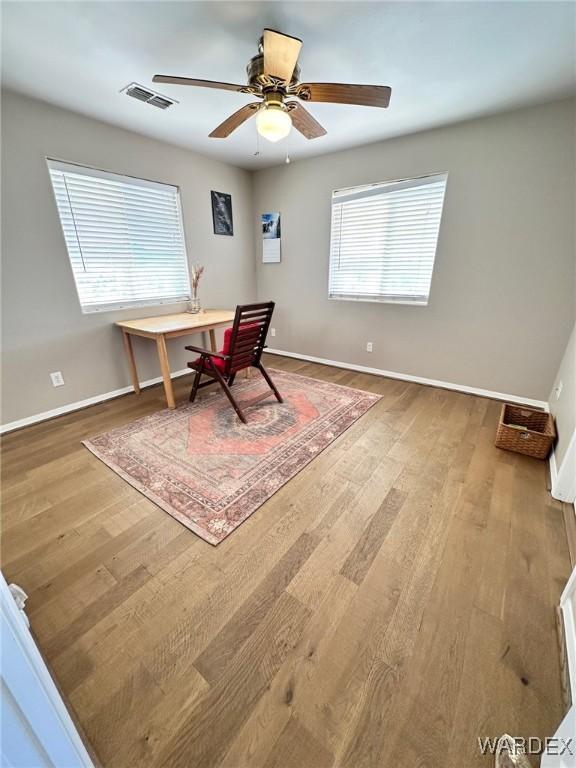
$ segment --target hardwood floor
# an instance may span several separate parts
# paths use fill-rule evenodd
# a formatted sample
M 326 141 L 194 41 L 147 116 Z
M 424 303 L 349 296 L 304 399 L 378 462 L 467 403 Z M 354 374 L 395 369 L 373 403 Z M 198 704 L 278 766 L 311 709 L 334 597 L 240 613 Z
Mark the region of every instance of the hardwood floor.
M 216 548 L 204 542 L 133 489 L 85 449 L 80 440 L 163 407 L 163 391 L 158 387 L 99 405 L 7 436 L 3 442 L 3 572 L 29 593 L 28 611 L 38 642 L 101 763 L 112 768 L 167 766 L 174 768 L 453 768 L 493 765 L 493 758 L 480 755 L 476 737 L 552 735 L 563 715 L 554 608 L 571 569 L 561 506 L 546 492 L 546 464 L 493 447 L 500 404 L 478 397 L 270 356 L 267 365 L 380 393 L 383 399 Z M 189 377 L 176 382 L 177 398 L 187 396 Z

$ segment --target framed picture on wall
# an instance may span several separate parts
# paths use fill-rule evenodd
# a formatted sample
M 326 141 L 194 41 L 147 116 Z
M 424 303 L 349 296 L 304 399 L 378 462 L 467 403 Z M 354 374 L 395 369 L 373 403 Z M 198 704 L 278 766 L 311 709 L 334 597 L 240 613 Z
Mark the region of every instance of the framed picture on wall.
M 213 222 L 213 228 L 214 234 L 233 236 L 233 223 L 231 195 L 226 193 L 211 191 L 212 212 Z
M 279 263 L 281 260 L 281 218 L 279 212 L 270 212 L 261 214 L 263 250 L 263 263 Z

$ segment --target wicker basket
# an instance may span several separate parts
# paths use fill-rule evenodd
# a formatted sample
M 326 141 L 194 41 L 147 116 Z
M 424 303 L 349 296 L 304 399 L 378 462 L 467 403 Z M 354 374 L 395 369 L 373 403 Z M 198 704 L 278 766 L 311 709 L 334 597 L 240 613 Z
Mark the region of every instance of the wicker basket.
M 502 410 L 496 436 L 495 445 L 502 449 L 513 451 L 544 460 L 549 454 L 555 438 L 555 430 L 552 416 L 545 412 L 525 407 L 508 404 L 504 404 Z

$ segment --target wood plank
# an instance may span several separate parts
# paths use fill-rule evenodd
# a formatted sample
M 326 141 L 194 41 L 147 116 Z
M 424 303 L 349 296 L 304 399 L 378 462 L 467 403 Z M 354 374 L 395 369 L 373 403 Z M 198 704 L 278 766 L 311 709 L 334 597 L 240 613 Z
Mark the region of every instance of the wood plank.
M 382 763 L 381 750 L 376 748 L 379 740 L 383 737 L 386 730 L 386 723 L 399 681 L 395 669 L 377 659 L 368 672 L 367 677 L 359 704 L 359 713 L 354 731 L 351 739 L 338 763 L 343 768 L 372 768 Z
M 517 678 L 506 662 L 511 647 L 502 620 L 473 606 L 472 614 L 467 633 L 465 654 L 461 677 L 461 683 L 455 703 L 454 717 L 449 739 L 449 744 L 445 759 L 446 768 L 462 768 L 462 754 L 466 755 L 466 764 L 473 768 L 486 768 L 488 759 L 480 753 L 478 738 L 494 738 L 506 733 L 519 736 L 530 735 L 523 730 L 520 720 L 521 693 Z
M 363 580 L 393 523 L 408 494 L 392 488 L 375 514 L 354 548 L 342 566 L 340 573 L 359 585 Z
M 235 734 L 248 717 L 252 709 L 286 657 L 293 649 L 310 616 L 310 612 L 287 592 L 275 604 L 266 620 L 258 629 L 251 643 L 243 648 L 234 660 L 227 675 L 216 683 L 190 713 L 188 721 L 170 740 L 160 758 L 159 765 L 188 768 L 191 762 L 195 765 L 215 765 L 224 756 Z M 217 739 L 214 733 L 214 724 L 219 721 Z
M 273 604 L 282 594 L 296 573 L 308 559 L 318 544 L 318 539 L 308 533 L 304 533 L 277 563 L 204 650 L 195 661 L 194 666 L 211 685 L 225 673 L 228 662 L 236 655 L 270 610 Z
M 234 768 L 245 765 L 255 768 L 261 768 L 269 758 L 270 752 L 277 751 L 276 744 L 292 715 L 298 716 L 302 711 L 302 703 L 314 700 L 316 690 L 315 675 L 316 667 L 330 650 L 332 635 L 350 606 L 357 589 L 355 585 L 337 573 L 301 635 L 293 653 L 288 656 L 248 719 L 236 737 L 221 764 L 221 768 Z M 305 713 L 301 721 L 308 722 Z
M 309 765 L 315 768 L 331 768 L 334 758 L 332 754 L 313 738 L 310 732 L 293 716 L 288 722 L 285 728 L 267 759 L 264 768 L 300 768 L 304 765 Z

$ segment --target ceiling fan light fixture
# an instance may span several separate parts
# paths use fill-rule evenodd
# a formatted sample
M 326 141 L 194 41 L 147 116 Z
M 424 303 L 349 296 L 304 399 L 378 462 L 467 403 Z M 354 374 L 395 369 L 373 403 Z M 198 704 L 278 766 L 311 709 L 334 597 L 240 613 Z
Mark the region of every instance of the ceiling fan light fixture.
M 289 133 L 292 126 L 292 121 L 288 112 L 281 104 L 273 103 L 271 104 L 263 105 L 258 111 L 256 115 L 256 125 L 258 133 L 264 138 L 272 142 L 277 142 L 286 137 Z

